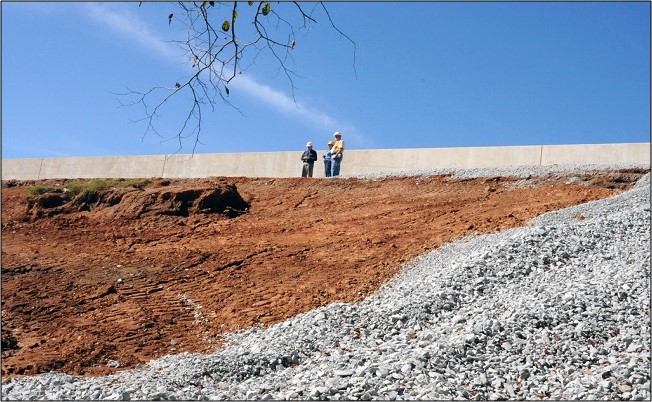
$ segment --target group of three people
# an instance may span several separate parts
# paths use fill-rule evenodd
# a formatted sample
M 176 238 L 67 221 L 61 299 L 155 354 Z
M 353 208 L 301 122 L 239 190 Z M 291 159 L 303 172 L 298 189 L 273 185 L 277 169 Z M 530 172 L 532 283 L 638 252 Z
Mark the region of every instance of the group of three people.
M 340 166 L 343 158 L 344 144 L 340 132 L 335 132 L 334 135 L 335 141 L 328 141 L 328 147 L 329 149 L 323 157 L 324 158 L 325 174 L 326 177 L 334 177 L 339 175 L 340 171 Z M 317 152 L 313 148 L 312 143 L 308 142 L 306 146 L 306 151 L 302 154 L 301 159 L 303 162 L 302 177 L 312 177 L 313 173 L 314 163 L 317 159 Z

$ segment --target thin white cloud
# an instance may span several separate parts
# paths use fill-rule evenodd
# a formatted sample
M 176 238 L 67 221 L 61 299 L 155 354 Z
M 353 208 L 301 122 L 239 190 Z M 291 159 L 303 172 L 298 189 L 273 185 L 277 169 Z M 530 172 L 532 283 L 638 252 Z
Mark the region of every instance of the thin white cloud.
M 289 96 L 279 91 L 273 89 L 267 85 L 259 83 L 249 76 L 243 75 L 239 75 L 233 82 L 232 86 L 245 92 L 249 95 L 281 112 L 302 118 L 322 126 L 336 126 L 337 124 L 333 118 L 325 113 L 306 107 Z
M 109 6 L 112 3 L 83 3 L 88 15 L 96 21 L 118 35 L 129 41 L 134 41 L 143 47 L 162 56 L 167 59 L 174 60 L 178 59 L 179 51 L 175 46 L 165 41 L 159 36 L 151 30 L 147 24 L 128 10 Z
M 300 102 L 296 102 L 293 98 L 282 92 L 275 90 L 267 85 L 258 82 L 247 75 L 242 74 L 237 76 L 232 83 L 232 88 L 241 90 L 250 96 L 266 104 L 284 114 L 300 118 L 314 125 L 321 130 L 325 131 L 329 130 L 342 132 L 348 141 L 352 141 L 357 147 L 368 147 L 373 145 L 373 141 L 359 132 L 354 126 L 339 121 L 328 114 L 305 105 Z
M 301 119 L 314 126 L 318 130 L 325 133 L 330 132 L 340 131 L 350 146 L 352 145 L 359 148 L 364 148 L 373 147 L 374 143 L 370 138 L 360 133 L 355 126 L 343 122 L 326 113 L 294 100 L 291 96 L 276 90 L 267 85 L 258 82 L 249 76 L 240 73 L 232 82 L 231 86 L 233 89 L 242 91 L 251 97 L 286 115 Z

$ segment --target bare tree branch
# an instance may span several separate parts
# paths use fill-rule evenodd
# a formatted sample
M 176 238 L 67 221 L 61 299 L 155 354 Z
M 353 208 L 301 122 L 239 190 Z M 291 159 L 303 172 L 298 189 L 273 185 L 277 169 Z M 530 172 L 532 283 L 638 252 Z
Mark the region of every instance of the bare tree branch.
M 143 92 L 127 89 L 127 93 L 117 95 L 132 98 L 127 102 L 119 102 L 124 107 L 143 106 L 144 117 L 133 121 L 146 123 L 143 139 L 151 132 L 160 137 L 162 142 L 176 140 L 179 146 L 175 154 L 181 151 L 189 138 L 192 142 L 192 154 L 200 143 L 205 108 L 209 107 L 212 112 L 219 101 L 245 115 L 228 100 L 231 91 L 228 85 L 242 72 L 254 66 L 257 58 L 264 53 L 270 54 L 277 63 L 279 69 L 289 81 L 293 98 L 296 103 L 294 78 L 299 76 L 290 66 L 293 62 L 292 53 L 299 33 L 309 30 L 310 24 L 317 23 L 315 16 L 318 6 L 324 11 L 333 29 L 353 44 L 354 66 L 355 75 L 355 42 L 336 27 L 324 3 L 318 3 L 307 12 L 300 2 L 292 2 L 293 8 L 280 11 L 274 9 L 284 3 L 278 3 L 273 8 L 270 2 L 247 2 L 248 6 L 241 7 L 241 2 L 177 2 L 179 11 L 168 15 L 169 23 L 181 24 L 187 32 L 185 39 L 173 41 L 179 46 L 182 56 L 187 57 L 191 73 L 173 86 L 157 86 Z M 167 104 L 181 96 L 186 96 L 187 110 L 177 129 L 172 129 L 170 134 L 162 134 L 155 124 Z M 247 21 L 252 24 L 248 28 Z
M 328 18 L 331 25 L 333 29 L 335 29 L 340 35 L 344 36 L 347 40 L 351 42 L 353 46 L 353 67 L 356 78 L 357 80 L 357 72 L 355 68 L 356 56 L 356 43 L 347 35 L 343 33 L 340 29 L 336 27 L 332 19 L 331 18 L 330 14 L 323 3 L 322 2 L 318 3 L 321 5 Z

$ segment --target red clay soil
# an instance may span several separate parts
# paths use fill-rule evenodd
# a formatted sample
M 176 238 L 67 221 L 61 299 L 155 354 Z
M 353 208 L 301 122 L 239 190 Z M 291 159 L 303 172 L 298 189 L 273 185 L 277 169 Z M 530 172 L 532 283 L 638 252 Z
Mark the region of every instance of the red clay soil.
M 629 188 L 648 169 L 595 172 L 570 181 L 568 177 L 533 177 L 524 188 L 508 177 L 459 179 L 443 176 L 388 178 L 369 180 L 351 178 L 323 179 L 220 178 L 172 180 L 155 179 L 133 186 L 71 195 L 72 181 L 2 182 L 2 378 L 54 371 L 85 375 L 103 375 L 135 366 L 155 358 L 184 351 L 209 353 L 219 347 L 224 332 L 260 325 L 272 324 L 335 301 L 350 302 L 362 300 L 399 271 L 403 263 L 459 237 L 521 226 L 542 213 L 606 197 Z M 36 184 L 54 189 L 44 194 L 32 195 Z M 113 361 L 120 363 L 120 368 L 111 367 Z

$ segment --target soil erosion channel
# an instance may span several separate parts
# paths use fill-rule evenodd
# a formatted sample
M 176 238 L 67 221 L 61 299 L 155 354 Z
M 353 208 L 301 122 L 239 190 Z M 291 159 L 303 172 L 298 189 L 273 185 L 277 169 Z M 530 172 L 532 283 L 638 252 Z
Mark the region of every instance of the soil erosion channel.
M 647 170 L 627 169 L 566 176 L 560 175 L 530 178 L 526 183 L 507 177 L 462 179 L 446 176 L 389 177 L 374 180 L 350 178 L 328 179 L 214 178 L 142 181 L 137 184 L 69 195 L 72 181 L 2 181 L 2 377 L 55 371 L 86 375 L 104 375 L 166 355 L 184 351 L 209 353 L 219 347 L 224 332 L 260 325 L 269 325 L 334 301 L 351 302 L 362 300 L 400 270 L 401 264 L 456 238 L 521 226 L 542 213 L 614 195 L 629 188 Z M 34 192 L 36 185 L 47 191 Z

